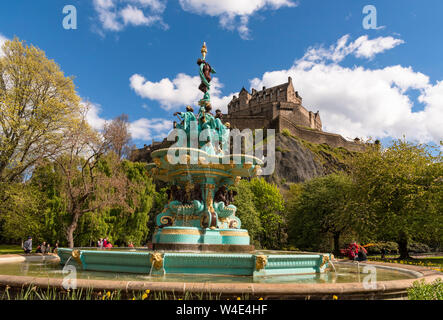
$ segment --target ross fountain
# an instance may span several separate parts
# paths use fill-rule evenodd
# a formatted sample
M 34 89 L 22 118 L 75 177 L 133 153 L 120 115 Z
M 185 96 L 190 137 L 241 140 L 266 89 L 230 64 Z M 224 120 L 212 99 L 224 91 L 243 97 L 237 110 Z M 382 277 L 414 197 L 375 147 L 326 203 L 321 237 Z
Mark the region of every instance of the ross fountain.
M 207 49 L 204 43 L 202 50 L 202 59 L 197 60 L 201 82 L 199 89 L 205 94 L 199 102 L 199 113 L 195 115 L 191 106 L 186 106 L 186 112 L 173 114 L 181 119 L 173 131 L 177 142 L 169 148 L 154 151 L 151 155 L 153 163 L 147 165 L 147 170 L 153 178 L 169 184 L 168 201 L 163 210 L 156 218 L 157 229 L 153 235 L 153 252 L 139 251 L 134 252 L 120 251 L 70 249 L 62 248 L 57 251 L 63 265 L 70 257 L 85 270 L 110 271 L 144 273 L 151 275 L 180 274 L 204 274 L 237 275 L 258 277 L 280 275 L 309 274 L 314 276 L 325 271 L 332 256 L 328 254 L 265 254 L 254 251 L 254 246 L 250 244 L 250 238 L 247 230 L 241 228 L 241 221 L 236 215 L 237 208 L 232 203 L 236 192 L 231 188 L 240 182 L 240 178 L 252 178 L 260 174 L 263 161 L 248 154 L 233 154 L 229 145 L 230 133 L 230 124 L 221 122 L 222 114 L 218 109 L 214 117 L 211 112 L 210 90 L 211 74 L 216 72 L 206 60 Z

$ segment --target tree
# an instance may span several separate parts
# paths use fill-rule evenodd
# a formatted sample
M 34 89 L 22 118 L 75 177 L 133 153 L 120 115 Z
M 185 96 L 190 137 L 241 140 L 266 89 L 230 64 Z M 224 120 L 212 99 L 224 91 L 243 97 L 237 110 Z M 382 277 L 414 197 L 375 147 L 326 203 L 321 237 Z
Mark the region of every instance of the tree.
M 14 41 L 6 41 L 2 48 L 4 53 L 0 60 L 0 184 L 20 180 L 28 169 L 32 168 L 42 159 L 58 154 L 63 147 L 63 129 L 77 123 L 80 119 L 80 99 L 76 94 L 73 82 L 70 77 L 66 77 L 55 62 L 48 59 L 43 51 L 33 46 L 28 46 L 14 37 Z
M 103 134 L 107 141 L 108 148 L 116 153 L 119 158 L 126 157 L 129 155 L 130 149 L 129 145 L 131 140 L 131 135 L 129 131 L 129 123 L 127 114 L 122 114 L 113 120 L 109 123 L 106 123 L 103 130 Z
M 17 241 L 25 239 L 27 236 L 31 236 L 37 241 L 43 239 L 44 227 L 41 212 L 43 205 L 41 198 L 41 193 L 29 183 L 12 183 L 2 191 L 4 200 L 0 207 L 0 221 L 2 228 L 2 238 L 5 240 L 10 240 Z
M 260 243 L 264 248 L 271 249 L 280 249 L 287 239 L 287 235 L 283 227 L 285 221 L 283 213 L 284 211 L 284 200 L 278 188 L 275 184 L 271 184 L 267 182 L 262 178 L 256 178 L 249 182 L 251 191 L 253 195 L 253 202 L 256 210 L 259 214 L 262 227 L 262 231 L 259 236 Z
M 355 223 L 355 217 L 353 214 L 353 184 L 351 178 L 343 173 L 339 173 L 313 179 L 302 184 L 296 184 L 291 186 L 287 203 L 287 209 L 289 217 L 289 233 L 290 241 L 294 243 L 298 247 L 318 251 L 320 245 L 329 235 L 333 237 L 334 245 L 334 254 L 338 255 L 340 247 L 340 237 L 345 231 L 350 231 Z
M 250 183 L 246 180 L 241 180 L 239 184 L 232 189 L 237 192 L 237 196 L 235 198 L 234 204 L 237 208 L 236 215 L 241 220 L 242 224 L 242 229 L 247 229 L 251 240 L 251 244 L 253 244 L 257 247 L 260 247 L 260 236 L 263 231 L 262 222 L 261 224 L 260 215 L 255 206 L 254 201 L 254 195 L 250 187 Z
M 387 149 L 371 148 L 354 159 L 351 165 L 353 179 L 359 190 L 358 194 L 360 206 L 359 215 L 363 216 L 365 230 L 380 240 L 392 240 L 399 244 L 400 259 L 409 258 L 408 249 L 408 244 L 411 240 L 418 241 L 429 241 L 433 240 L 441 243 L 443 226 L 442 204 L 443 182 L 443 167 L 441 153 L 434 154 L 429 146 L 409 143 L 403 140 L 397 140 Z
M 79 218 L 85 213 L 97 211 L 115 206 L 120 206 L 124 207 L 130 211 L 133 210 L 127 203 L 127 199 L 134 191 L 130 188 L 131 183 L 126 177 L 120 166 L 120 161 L 114 153 L 105 154 L 106 145 L 96 131 L 92 130 L 86 122 L 84 113 L 83 121 L 79 124 L 71 127 L 69 131 L 65 133 L 64 142 L 67 150 L 60 156 L 53 157 L 53 160 L 62 173 L 63 179 L 63 190 L 61 194 L 66 204 L 66 212 L 70 215 L 71 219 L 66 231 L 66 235 L 69 247 L 74 247 L 74 233 L 78 226 Z
M 109 238 L 126 245 L 130 242 L 139 245 L 146 240 L 149 233 L 148 223 L 150 218 L 149 214 L 154 204 L 155 191 L 155 187 L 148 175 L 144 163 L 134 163 L 126 160 L 120 163 L 132 190 L 126 198 L 127 207 L 119 205 L 106 210 L 106 220 L 109 226 Z

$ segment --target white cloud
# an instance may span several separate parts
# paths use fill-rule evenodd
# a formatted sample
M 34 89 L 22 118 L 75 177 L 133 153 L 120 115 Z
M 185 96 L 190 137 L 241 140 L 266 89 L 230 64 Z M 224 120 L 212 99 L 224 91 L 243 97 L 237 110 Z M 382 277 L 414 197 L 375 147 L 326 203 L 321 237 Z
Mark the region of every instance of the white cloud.
M 138 26 L 148 26 L 157 25 L 167 30 L 168 26 L 163 22 L 161 14 L 165 11 L 166 5 L 166 0 L 93 0 L 94 7 L 99 19 L 101 25 L 104 30 L 113 31 L 119 31 L 123 30 L 125 26 L 131 25 Z
M 376 54 L 381 53 L 387 50 L 389 50 L 399 45 L 404 43 L 404 41 L 400 39 L 396 39 L 392 37 L 379 37 L 372 40 L 368 40 L 368 36 L 366 35 L 360 37 L 352 44 L 355 49 L 355 56 L 359 58 L 368 58 L 372 59 Z
M 142 10 L 134 7 L 130 5 L 127 6 L 127 7 L 122 10 L 121 11 L 121 15 L 125 25 L 131 24 L 137 26 L 143 25 L 148 26 L 152 25 L 152 24 L 161 20 L 161 17 L 157 16 L 145 16 Z
M 408 67 L 398 65 L 375 69 L 368 69 L 361 66 L 345 67 L 338 64 L 348 55 L 372 59 L 376 54 L 393 48 L 404 41 L 390 37 L 381 37 L 369 41 L 366 35 L 347 45 L 348 36 L 345 36 L 328 49 L 320 48 L 310 48 L 302 59 L 297 60 L 289 69 L 263 73 L 262 77 L 251 80 L 251 87 L 260 88 L 264 86 L 269 87 L 286 82 L 289 75 L 293 78 L 295 88 L 303 98 L 303 104 L 314 111 L 320 110 L 323 124 L 325 131 L 340 133 L 345 137 L 352 138 L 357 136 L 362 137 L 384 138 L 389 137 L 399 138 L 406 134 L 406 138 L 424 142 L 439 142 L 443 136 L 443 127 L 440 122 L 443 117 L 443 83 L 432 84 L 427 76 Z M 419 102 L 424 104 L 424 110 L 416 112 L 411 111 L 415 104 L 407 94 L 412 90 L 418 90 L 419 96 Z
M 89 125 L 94 129 L 99 131 L 103 129 L 104 126 L 108 120 L 101 118 L 99 115 L 101 111 L 101 107 L 99 105 L 88 102 L 82 102 L 83 105 L 87 106 L 86 120 Z
M 159 140 L 163 140 L 173 128 L 173 122 L 169 120 L 163 119 L 151 119 L 141 118 L 131 123 L 129 128 L 131 135 L 133 139 L 137 139 L 145 141 L 149 141 L 153 139 Z
M 116 10 L 116 6 L 113 0 L 94 0 L 94 7 L 98 15 L 100 21 L 102 25 L 105 30 L 119 31 L 123 28 L 122 24 L 118 20 L 118 14 Z
M 404 43 L 404 41 L 400 39 L 396 39 L 392 37 L 379 37 L 375 39 L 369 40 L 367 35 L 361 36 L 353 42 L 348 43 L 349 35 L 345 35 L 339 39 L 336 43 L 328 48 L 324 48 L 323 46 L 315 47 L 310 47 L 302 58 L 297 62 L 304 63 L 304 66 L 312 66 L 314 63 L 323 62 L 330 60 L 336 63 L 340 62 L 347 56 L 351 54 L 358 58 L 365 58 L 372 59 L 378 54 Z
M 8 40 L 10 40 L 1 34 L 0 35 L 0 56 L 1 58 L 4 54 L 3 50 L 2 49 L 3 44 Z
M 167 111 L 176 110 L 185 105 L 194 105 L 202 98 L 203 93 L 198 90 L 200 82 L 199 76 L 192 77 L 183 73 L 179 73 L 174 79 L 164 78 L 157 82 L 153 82 L 138 74 L 134 74 L 130 79 L 130 86 L 140 97 L 158 101 L 161 107 Z M 218 78 L 213 78 L 211 82 L 211 101 L 214 109 L 220 108 L 223 112 L 227 112 L 227 105 L 233 94 L 226 96 L 221 96 L 221 88 L 224 86 L 219 82 Z
M 285 7 L 294 7 L 298 4 L 292 0 L 250 0 L 246 1 L 238 0 L 179 0 L 180 5 L 183 10 L 189 12 L 202 15 L 206 15 L 219 18 L 220 25 L 225 29 L 238 31 L 241 38 L 246 39 L 250 39 L 250 31 L 248 25 L 250 17 L 259 11 L 272 10 L 276 10 Z M 167 0 L 93 0 L 94 7 L 101 25 L 104 30 L 113 31 L 122 31 L 127 25 L 142 26 L 148 26 L 157 25 L 165 29 L 170 28 L 163 22 L 162 15 L 166 8 Z M 102 34 L 101 30 L 97 31 Z
M 214 17 L 219 17 L 220 24 L 224 28 L 231 30 L 237 29 L 240 35 L 244 39 L 249 39 L 250 31 L 248 27 L 249 17 L 261 10 L 276 10 L 283 7 L 295 7 L 297 4 L 291 0 L 250 0 L 246 1 L 232 0 L 178 0 L 183 10 L 194 13 L 208 15 Z
M 173 122 L 169 120 L 165 119 L 157 118 L 151 119 L 141 118 L 129 123 L 129 131 L 133 139 L 138 140 L 150 142 L 153 138 L 159 140 L 167 136 L 169 131 L 173 129 Z M 113 119 L 106 119 L 101 117 L 100 114 L 102 110 L 99 105 L 88 102 L 83 102 L 84 105 L 88 105 L 88 111 L 86 115 L 86 119 L 89 125 L 94 129 L 99 131 L 103 130 L 104 125 Z

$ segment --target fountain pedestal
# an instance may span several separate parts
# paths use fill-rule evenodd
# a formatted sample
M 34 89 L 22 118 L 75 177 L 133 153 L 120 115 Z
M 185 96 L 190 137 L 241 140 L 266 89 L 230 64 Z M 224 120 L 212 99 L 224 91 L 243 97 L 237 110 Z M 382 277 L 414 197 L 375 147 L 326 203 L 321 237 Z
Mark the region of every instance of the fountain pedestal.
M 184 252 L 187 251 L 192 252 L 199 251 L 232 252 L 250 252 L 254 251 L 254 246 L 250 244 L 250 238 L 247 230 L 241 229 L 216 229 L 189 227 L 164 227 L 156 231 L 153 237 L 153 246 L 154 250 L 163 250 Z
M 250 238 L 247 230 L 241 228 L 241 221 L 236 215 L 237 208 L 231 203 L 233 196 L 229 188 L 239 182 L 241 177 L 253 177 L 259 172 L 262 161 L 254 157 L 246 155 L 239 155 L 235 161 L 229 156 L 212 155 L 200 149 L 184 148 L 170 148 L 155 151 L 151 154 L 154 163 L 148 165 L 149 172 L 155 178 L 168 183 L 172 186 L 169 192 L 169 201 L 156 219 L 157 227 L 152 239 L 154 250 L 187 251 L 245 252 L 250 252 L 255 249 L 250 243 Z M 177 158 L 181 163 L 174 163 L 173 157 Z

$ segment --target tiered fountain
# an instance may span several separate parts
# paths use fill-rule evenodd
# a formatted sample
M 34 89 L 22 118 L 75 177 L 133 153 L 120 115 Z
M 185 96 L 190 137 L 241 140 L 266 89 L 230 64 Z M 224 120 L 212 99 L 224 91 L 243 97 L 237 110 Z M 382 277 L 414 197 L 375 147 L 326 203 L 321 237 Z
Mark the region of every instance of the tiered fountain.
M 180 117 L 180 122 L 175 127 L 178 139 L 172 147 L 155 151 L 151 155 L 154 162 L 146 166 L 152 178 L 167 182 L 170 186 L 168 192 L 169 200 L 156 220 L 157 228 L 153 236 L 153 252 L 141 251 L 111 251 L 103 250 L 59 249 L 58 253 L 63 264 L 71 257 L 85 270 L 148 273 L 153 275 L 178 274 L 216 274 L 225 275 L 262 276 L 304 274 L 314 274 L 323 272 L 327 266 L 331 256 L 322 254 L 260 254 L 255 252 L 247 230 L 241 228 L 241 221 L 236 215 L 237 208 L 232 204 L 235 194 L 231 187 L 238 183 L 242 177 L 251 178 L 260 174 L 263 163 L 260 159 L 246 154 L 232 154 L 229 147 L 230 127 L 228 123 L 223 124 L 221 112 L 217 111 L 215 118 L 211 113 L 210 89 L 211 73 L 216 73 L 206 60 L 207 49 L 205 43 L 202 48 L 202 59 L 197 59 L 201 81 L 199 88 L 205 95 L 199 102 L 199 114 L 195 115 L 192 107 L 188 106 L 186 112 L 174 114 Z

